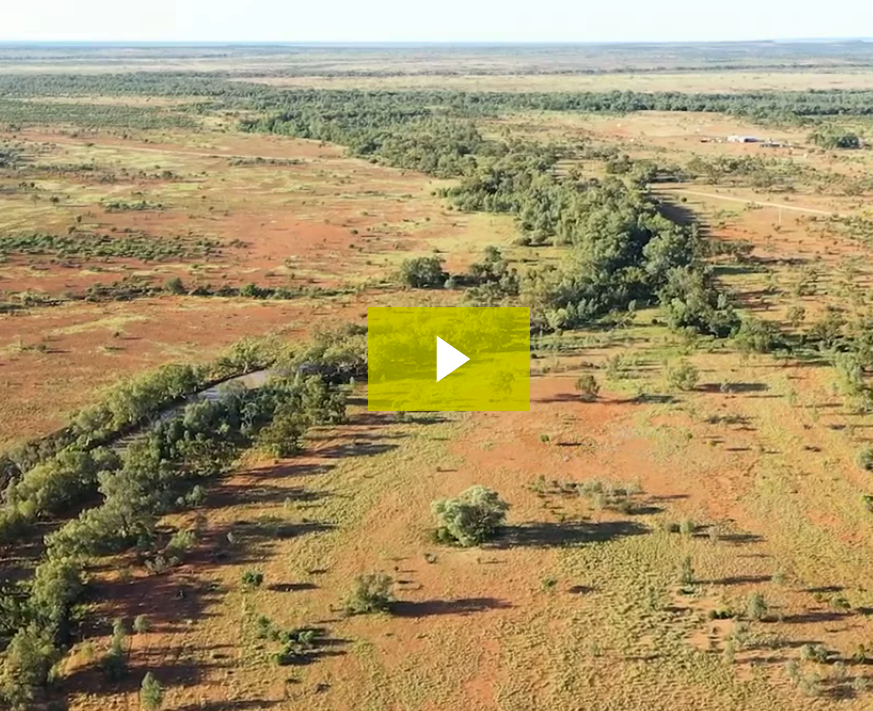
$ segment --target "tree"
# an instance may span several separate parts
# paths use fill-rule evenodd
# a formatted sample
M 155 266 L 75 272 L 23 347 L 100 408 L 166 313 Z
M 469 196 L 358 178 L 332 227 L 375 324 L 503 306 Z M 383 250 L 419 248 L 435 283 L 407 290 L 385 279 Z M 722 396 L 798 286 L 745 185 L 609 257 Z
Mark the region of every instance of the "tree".
M 432 504 L 432 511 L 438 522 L 437 535 L 440 539 L 457 543 L 466 547 L 479 544 L 492 537 L 498 527 L 503 523 L 509 504 L 502 500 L 496 492 L 481 485 L 476 485 L 463 492 L 459 497 L 439 500 Z
M 749 317 L 742 320 L 735 336 L 735 340 L 740 349 L 745 352 L 768 353 L 785 344 L 784 340 L 776 324 Z
M 125 644 L 127 637 L 127 633 L 122 618 L 117 618 L 113 624 L 113 632 L 110 644 L 110 648 L 106 656 L 103 661 L 103 670 L 107 678 L 111 681 L 118 681 L 125 677 L 128 672 L 128 668 L 125 649 Z
M 861 140 L 858 134 L 834 125 L 818 127 L 810 136 L 810 140 L 817 145 L 824 148 L 833 149 L 857 149 L 861 147 Z
M 764 620 L 768 611 L 768 607 L 764 595 L 759 592 L 755 592 L 749 599 L 746 606 L 746 613 L 749 619 L 756 621 Z
M 797 329 L 802 325 L 806 317 L 806 311 L 804 307 L 800 306 L 792 306 L 787 313 L 787 319 L 793 328 Z
M 307 428 L 306 418 L 302 413 L 292 411 L 278 413 L 269 425 L 262 429 L 258 438 L 258 445 L 271 456 L 278 458 L 290 457 L 298 453 L 301 448 L 301 439 Z
M 174 295 L 182 295 L 186 293 L 184 283 L 180 277 L 176 276 L 167 280 L 164 287 L 167 292 Z
M 248 570 L 243 573 L 241 577 L 241 582 L 245 588 L 250 589 L 258 588 L 263 584 L 264 576 L 262 572 L 253 570 Z
M 164 694 L 164 690 L 161 684 L 151 672 L 147 672 L 142 681 L 140 693 L 140 699 L 141 707 L 146 711 L 158 711 L 162 705 Z
M 676 365 L 668 368 L 667 377 L 669 384 L 673 387 L 683 391 L 691 391 L 696 387 L 699 377 L 699 372 L 697 368 L 687 360 L 683 359 Z
M 583 375 L 575 381 L 575 388 L 580 394 L 580 398 L 585 402 L 591 402 L 597 399 L 600 389 L 598 382 L 592 374 L 588 373 Z
M 51 668 L 59 655 L 49 635 L 32 624 L 19 630 L 12 639 L 7 649 L 0 677 L 0 695 L 9 704 L 12 709 L 24 711 L 31 708 L 37 689 L 46 683 Z
M 47 629 L 57 630 L 66 620 L 70 605 L 78 598 L 82 591 L 81 566 L 70 559 L 51 557 L 36 568 L 29 603 L 33 616 Z
M 360 576 L 356 578 L 353 590 L 345 604 L 346 613 L 352 615 L 387 611 L 394 599 L 391 590 L 393 582 L 391 577 L 383 573 L 374 573 Z
M 150 630 L 151 626 L 149 621 L 146 615 L 142 614 L 135 617 L 133 624 L 133 629 L 135 633 L 140 634 L 146 633 Z
M 443 261 L 436 256 L 407 259 L 403 262 L 400 269 L 400 281 L 405 285 L 411 288 L 440 288 L 444 286 L 448 275 L 442 268 Z

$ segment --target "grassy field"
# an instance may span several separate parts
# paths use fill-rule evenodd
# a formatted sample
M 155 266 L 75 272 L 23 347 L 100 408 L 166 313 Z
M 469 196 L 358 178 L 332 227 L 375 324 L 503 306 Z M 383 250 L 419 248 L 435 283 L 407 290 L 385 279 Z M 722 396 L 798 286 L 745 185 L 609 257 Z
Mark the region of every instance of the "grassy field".
M 576 176 L 579 193 L 613 179 L 633 181 L 629 166 L 656 166 L 639 189 L 674 226 L 695 226 L 707 248 L 701 259 L 744 319 L 771 325 L 782 346 L 671 329 L 661 307 L 642 303 L 533 336 L 531 412 L 375 413 L 366 411 L 367 382 L 350 383 L 347 422 L 310 427 L 298 455 L 285 458 L 252 447 L 220 478 L 204 479 L 202 497 L 159 518 L 155 537 L 195 532 L 178 563 L 156 571 L 152 549 L 134 546 L 86 561 L 87 583 L 54 684 L 30 708 L 66 699 L 71 709 L 139 708 L 140 681 L 151 671 L 165 687 L 164 709 L 295 709 L 367 711 L 643 709 L 869 709 L 873 703 L 873 523 L 869 461 L 871 415 L 846 384 L 868 376 L 840 365 L 850 345 L 835 335 L 870 316 L 873 156 L 867 147 L 840 151 L 812 141 L 817 126 L 873 137 L 868 116 L 858 114 L 781 120 L 696 111 L 507 110 L 460 115 L 490 140 L 563 151 L 549 174 Z M 0 450 L 48 434 L 116 381 L 174 362 L 205 363 L 240 338 L 273 335 L 295 351 L 316 331 L 346 323 L 365 325 L 368 305 L 460 305 L 470 294 L 461 287 L 427 290 L 404 287 L 396 275 L 407 259 L 439 255 L 448 274 L 463 275 L 492 246 L 522 275 L 573 262 L 573 246 L 553 238 L 525 243 L 527 209 L 463 210 L 450 191 L 468 177 L 428 175 L 335 142 L 241 129 L 260 109 L 238 97 L 190 109 L 196 96 L 147 96 L 108 84 L 104 95 L 7 97 L 0 139 L 0 393 L 4 400 Z M 670 91 L 712 93 L 822 89 L 870 89 L 866 54 L 830 48 L 758 50 L 758 55 L 717 47 L 676 50 L 431 50 L 421 75 L 394 70 L 384 50 L 250 50 L 236 62 L 209 48 L 130 52 L 0 49 L 0 73 L 27 77 L 72 72 L 227 71 L 261 88 L 454 89 L 476 91 Z M 494 540 L 467 549 L 438 542 L 431 503 L 477 485 L 491 487 L 511 506 Z M 79 514 L 78 510 L 54 514 L 3 548 L 4 591 L 46 554 L 41 537 Z M 343 610 L 358 575 L 390 575 L 394 603 L 377 615 L 347 615 Z M 105 663 L 117 619 L 147 621 L 123 643 L 128 674 L 107 680 Z M 281 665 L 278 630 L 312 630 L 311 639 Z M 576 380 L 590 374 L 601 387 L 592 399 L 581 396 Z M 778 144 L 727 142 L 730 135 L 752 135 Z

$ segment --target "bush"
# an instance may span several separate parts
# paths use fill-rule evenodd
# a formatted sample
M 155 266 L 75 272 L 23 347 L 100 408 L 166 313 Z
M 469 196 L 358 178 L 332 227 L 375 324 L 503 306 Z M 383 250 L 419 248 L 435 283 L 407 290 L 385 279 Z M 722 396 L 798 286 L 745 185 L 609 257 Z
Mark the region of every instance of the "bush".
M 181 295 L 185 294 L 185 287 L 183 282 L 179 276 L 167 280 L 164 287 L 167 292 L 174 295 Z
M 827 662 L 830 655 L 826 647 L 818 643 L 806 644 L 801 647 L 800 652 L 800 656 L 803 661 L 813 662 L 822 664 Z
M 756 621 L 762 621 L 766 616 L 769 609 L 763 594 L 758 592 L 751 595 L 746 606 L 746 613 L 749 619 Z
M 181 561 L 186 553 L 192 549 L 196 542 L 196 534 L 194 530 L 190 529 L 183 529 L 175 532 L 167 545 L 166 550 L 166 554 Z
M 241 581 L 244 587 L 250 589 L 258 588 L 263 584 L 264 576 L 262 572 L 250 570 L 244 572 L 241 577 Z
M 56 631 L 66 621 L 69 608 L 82 592 L 83 586 L 81 577 L 82 571 L 80 564 L 66 558 L 49 558 L 37 567 L 32 584 L 29 604 L 32 615 L 45 629 Z
M 146 633 L 150 630 L 151 626 L 149 621 L 146 615 L 141 614 L 137 616 L 134 620 L 133 624 L 133 628 L 134 632 L 138 634 L 142 634 Z
M 667 375 L 667 380 L 671 387 L 684 391 L 690 391 L 695 389 L 699 379 L 699 372 L 697 368 L 688 361 L 683 359 L 675 366 L 668 368 Z
M 454 542 L 466 547 L 479 544 L 492 537 L 496 530 L 503 522 L 509 506 L 496 492 L 483 486 L 477 485 L 466 490 L 457 498 L 443 499 L 432 503 L 432 511 L 438 522 L 437 537 L 442 540 Z
M 673 268 L 668 272 L 667 283 L 657 294 L 668 325 L 675 330 L 689 330 L 693 332 L 723 338 L 728 336 L 738 327 L 738 318 L 731 305 L 728 296 L 717 289 L 709 273 L 689 267 Z
M 268 455 L 277 458 L 291 457 L 299 452 L 301 448 L 301 439 L 307 428 L 306 418 L 303 413 L 295 412 L 285 412 L 277 415 L 270 424 L 261 431 L 258 440 L 258 445 Z
M 857 454 L 856 461 L 858 467 L 866 471 L 873 471 L 873 448 L 869 447 L 865 447 Z
M 140 702 L 141 706 L 144 711 L 158 711 L 162 705 L 164 693 L 163 687 L 151 672 L 147 672 L 142 681 L 140 693 Z
M 682 561 L 680 570 L 679 581 L 682 586 L 690 586 L 694 584 L 695 578 L 691 557 L 687 555 Z
M 600 386 L 594 376 L 591 373 L 583 375 L 576 380 L 575 388 L 580 394 L 580 399 L 586 402 L 591 402 L 597 399 L 600 390 Z
M 745 352 L 768 353 L 784 345 L 784 340 L 777 326 L 771 322 L 750 318 L 742 319 L 740 326 L 735 335 L 735 340 L 740 349 Z
M 47 683 L 50 670 L 59 655 L 49 636 L 33 624 L 19 630 L 12 639 L 6 651 L 5 658 L 0 676 L 0 696 L 14 711 L 31 709 L 37 688 Z
M 809 137 L 811 142 L 823 148 L 834 149 L 857 149 L 861 147 L 861 140 L 857 133 L 832 125 L 818 127 Z
M 391 592 L 393 581 L 391 577 L 383 573 L 374 573 L 360 576 L 356 579 L 354 589 L 345 603 L 345 610 L 347 614 L 354 615 L 388 611 L 393 601 L 393 596 Z
M 444 286 L 448 275 L 442 268 L 443 261 L 436 256 L 408 259 L 403 262 L 400 269 L 400 282 L 411 288 L 440 288 Z
M 109 651 L 104 659 L 102 664 L 104 673 L 109 681 L 118 681 L 124 678 L 128 672 L 128 667 L 125 650 L 125 644 L 127 637 L 127 633 L 122 619 L 118 618 L 114 621 L 113 628 L 113 632 Z

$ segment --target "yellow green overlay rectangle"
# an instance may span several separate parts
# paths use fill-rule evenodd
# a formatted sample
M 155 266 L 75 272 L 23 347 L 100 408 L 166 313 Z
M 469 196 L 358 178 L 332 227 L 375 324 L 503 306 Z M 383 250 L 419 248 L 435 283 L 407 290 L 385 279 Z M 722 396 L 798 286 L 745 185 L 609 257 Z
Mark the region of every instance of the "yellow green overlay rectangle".
M 530 309 L 520 307 L 373 307 L 368 309 L 368 343 L 369 359 L 368 410 L 373 411 L 526 411 L 530 409 Z M 437 337 L 470 359 L 437 382 Z

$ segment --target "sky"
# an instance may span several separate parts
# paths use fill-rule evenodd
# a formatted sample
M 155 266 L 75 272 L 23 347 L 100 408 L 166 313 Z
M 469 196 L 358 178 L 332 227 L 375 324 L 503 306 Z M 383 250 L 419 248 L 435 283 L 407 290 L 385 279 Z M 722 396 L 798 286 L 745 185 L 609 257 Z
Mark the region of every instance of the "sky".
M 726 3 L 712 0 L 435 0 L 189 0 L 40 0 L 36 2 L 0 0 L 0 41 L 25 41 L 320 42 L 590 42 L 703 41 L 873 36 L 873 3 L 868 0 L 738 0 Z

